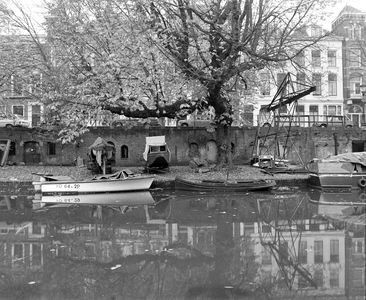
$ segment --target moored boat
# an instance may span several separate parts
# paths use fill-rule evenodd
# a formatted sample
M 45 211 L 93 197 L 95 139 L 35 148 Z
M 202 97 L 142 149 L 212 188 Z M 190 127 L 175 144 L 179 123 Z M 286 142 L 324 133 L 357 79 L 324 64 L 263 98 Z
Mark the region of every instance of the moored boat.
M 356 153 L 346 153 L 326 158 L 321 160 L 315 159 L 309 162 L 307 165 L 309 172 L 308 186 L 320 189 L 332 189 L 336 188 L 343 189 L 366 189 L 366 152 L 358 152 Z
M 182 177 L 175 177 L 175 187 L 177 190 L 198 191 L 214 191 L 218 192 L 237 191 L 247 191 L 264 190 L 268 190 L 275 186 L 276 182 L 273 180 L 240 180 L 238 179 L 234 181 L 214 180 L 207 180 L 193 181 L 181 178 Z
M 63 177 L 38 174 L 41 178 L 40 181 L 34 181 L 33 184 L 37 193 L 41 193 L 42 195 L 63 194 L 68 194 L 72 195 L 79 194 L 104 193 L 119 192 L 144 191 L 149 189 L 155 177 L 151 175 L 146 175 L 134 174 L 128 170 L 122 170 L 110 175 L 104 175 L 96 177 L 90 180 L 76 180 L 69 178 L 64 179 Z

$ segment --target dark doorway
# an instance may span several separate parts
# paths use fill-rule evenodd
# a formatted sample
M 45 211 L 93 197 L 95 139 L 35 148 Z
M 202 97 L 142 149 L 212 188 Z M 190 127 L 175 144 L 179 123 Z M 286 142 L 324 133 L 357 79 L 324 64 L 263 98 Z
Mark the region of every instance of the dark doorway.
M 352 141 L 352 152 L 361 152 L 365 151 L 365 141 Z
M 38 164 L 41 162 L 40 147 L 38 143 L 39 142 L 28 142 L 24 143 L 24 163 L 27 165 L 31 165 Z

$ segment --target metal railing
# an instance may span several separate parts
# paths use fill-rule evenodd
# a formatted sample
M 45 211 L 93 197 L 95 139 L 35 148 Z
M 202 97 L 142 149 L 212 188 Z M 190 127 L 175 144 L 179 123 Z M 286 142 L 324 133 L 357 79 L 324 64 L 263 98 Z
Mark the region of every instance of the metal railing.
M 345 116 L 337 115 L 296 115 L 292 116 L 288 115 L 278 115 L 274 117 L 272 116 L 263 116 L 259 118 L 259 123 L 261 127 L 285 126 L 288 127 L 313 127 L 313 126 L 326 128 L 327 127 L 342 127 L 349 128 L 358 126 Z

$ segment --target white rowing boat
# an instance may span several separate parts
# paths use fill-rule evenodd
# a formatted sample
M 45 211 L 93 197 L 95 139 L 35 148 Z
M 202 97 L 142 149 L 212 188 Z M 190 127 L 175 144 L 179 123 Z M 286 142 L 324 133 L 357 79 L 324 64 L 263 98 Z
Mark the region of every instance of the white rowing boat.
M 47 174 L 33 174 L 39 176 L 39 180 L 33 182 L 36 194 L 47 195 L 63 195 L 67 194 L 71 195 L 80 194 L 105 193 L 122 192 L 143 191 L 149 189 L 154 179 L 154 175 L 146 175 L 134 174 L 128 170 L 122 170 L 112 174 L 95 177 L 90 180 L 76 180 L 67 176 L 55 176 Z

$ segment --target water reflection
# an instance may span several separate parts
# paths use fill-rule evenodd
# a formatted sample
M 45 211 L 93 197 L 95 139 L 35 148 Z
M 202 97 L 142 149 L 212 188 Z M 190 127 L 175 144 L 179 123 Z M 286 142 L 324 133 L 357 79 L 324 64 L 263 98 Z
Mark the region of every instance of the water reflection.
M 0 195 L 0 255 L 1 263 L 0 294 L 11 299 L 238 299 L 275 299 L 280 297 L 312 299 L 316 296 L 342 296 L 351 299 L 365 299 L 365 200 L 356 192 L 319 193 L 315 191 L 295 190 L 211 195 L 163 190 L 150 193 L 100 196 L 76 202 L 70 198 L 36 206 L 27 195 Z

